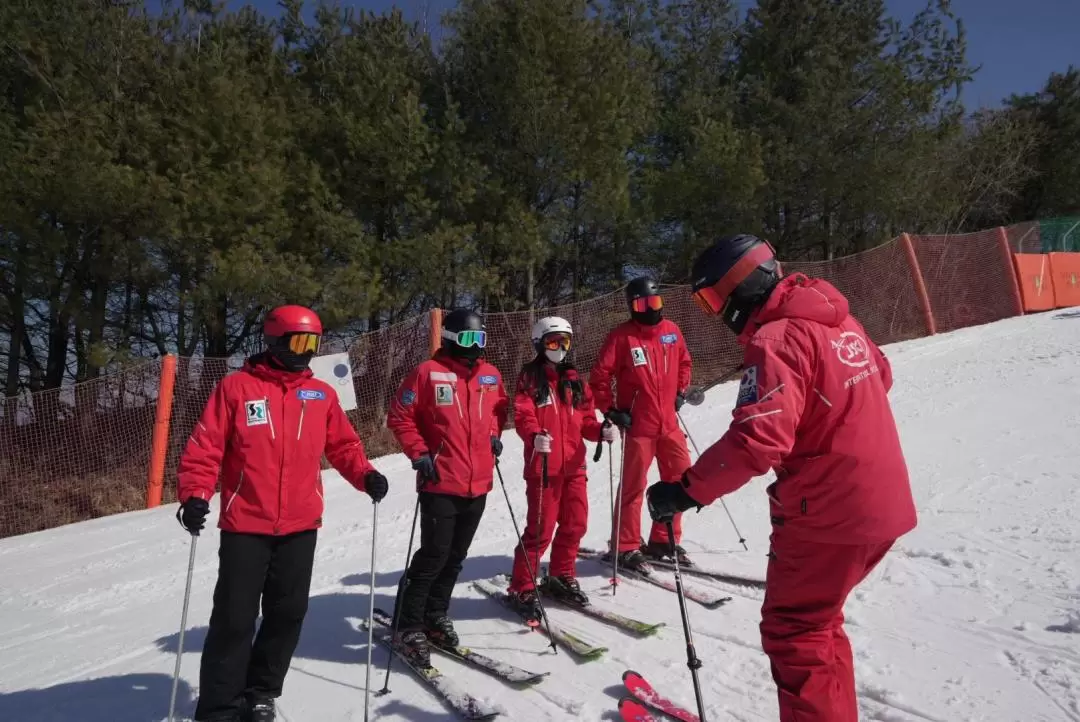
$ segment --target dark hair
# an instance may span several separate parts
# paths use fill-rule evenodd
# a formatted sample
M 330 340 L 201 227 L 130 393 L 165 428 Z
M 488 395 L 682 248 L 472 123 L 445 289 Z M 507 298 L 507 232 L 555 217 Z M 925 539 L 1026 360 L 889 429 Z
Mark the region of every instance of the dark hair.
M 518 380 L 519 389 L 532 391 L 534 401 L 538 407 L 547 401 L 550 391 L 545 369 L 547 362 L 543 354 L 539 353 L 522 367 Z M 576 367 L 567 359 L 555 366 L 558 376 L 557 385 L 560 399 L 565 403 L 571 403 L 576 409 L 584 401 L 584 388 L 581 381 L 577 377 Z M 569 372 L 573 372 L 574 379 L 568 378 Z

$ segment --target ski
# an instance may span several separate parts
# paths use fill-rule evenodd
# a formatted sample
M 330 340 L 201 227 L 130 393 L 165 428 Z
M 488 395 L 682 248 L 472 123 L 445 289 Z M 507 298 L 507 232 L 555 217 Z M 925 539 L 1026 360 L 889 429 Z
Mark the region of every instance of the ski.
M 661 722 L 651 713 L 649 708 L 634 697 L 627 696 L 620 698 L 618 706 L 620 718 L 623 722 Z
M 642 675 L 632 670 L 625 670 L 622 676 L 623 684 L 632 697 L 646 707 L 656 711 L 681 722 L 700 722 L 699 716 L 674 702 L 660 695 Z
M 710 609 L 714 609 L 723 605 L 732 600 L 731 596 L 724 596 L 712 591 L 691 587 L 684 585 L 683 590 L 685 597 Z M 649 583 L 672 592 L 677 592 L 677 587 L 674 580 L 630 569 L 621 568 L 620 573 Z M 578 557 L 605 563 L 611 561 L 607 558 L 607 553 L 593 550 L 579 549 Z
M 465 646 L 447 647 L 438 645 L 432 642 L 429 647 L 439 652 L 468 664 L 510 683 L 517 684 L 528 684 L 541 681 L 549 672 L 537 673 L 529 671 L 479 653 Z M 376 609 L 374 616 L 376 622 L 390 630 L 393 625 L 393 619 L 391 615 L 380 609 Z M 366 629 L 366 619 L 362 624 Z
M 588 661 L 600 658 L 608 649 L 604 647 L 595 646 L 551 623 L 551 638 L 576 656 Z M 478 580 L 473 582 L 473 586 L 486 595 L 498 601 L 516 613 L 507 597 L 505 586 L 496 581 L 499 577 L 493 579 Z M 542 623 L 537 627 L 533 628 L 547 635 L 548 631 L 546 626 Z
M 681 565 L 679 570 L 684 574 L 699 577 L 737 586 L 742 586 L 761 590 L 765 590 L 765 580 L 722 572 L 718 570 Z M 674 563 L 667 560 L 658 560 L 650 558 L 648 563 L 659 568 L 674 570 Z
M 554 601 L 562 608 L 579 612 L 590 617 L 613 625 L 642 636 L 651 636 L 657 633 L 660 628 L 664 627 L 666 623 L 650 623 L 627 617 L 611 610 L 595 606 L 591 603 L 582 605 L 557 598 L 546 591 L 542 583 L 538 588 L 546 599 Z
M 474 697 L 456 684 L 447 676 L 434 666 L 424 667 L 415 664 L 393 646 L 391 634 L 379 635 L 381 642 L 424 682 L 465 720 L 488 720 L 502 714 L 503 710 Z

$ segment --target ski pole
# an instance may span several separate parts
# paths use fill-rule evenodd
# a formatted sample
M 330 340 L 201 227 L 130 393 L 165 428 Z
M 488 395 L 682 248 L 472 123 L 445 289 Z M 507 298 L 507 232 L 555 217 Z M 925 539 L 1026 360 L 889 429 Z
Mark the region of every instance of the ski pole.
M 687 665 L 691 672 L 700 722 L 704 722 L 706 720 L 702 695 L 697 671 L 702 665 L 700 659 L 697 657 L 693 642 L 691 628 L 685 601 L 672 520 L 668 518 L 666 522 L 671 554 L 673 559 L 673 570 L 682 619 L 682 623 L 687 647 Z
M 420 504 L 419 489 L 418 494 L 407 551 L 404 570 L 398 584 L 394 610 L 391 645 L 397 633 L 400 617 L 400 610 L 402 598 L 407 584 L 408 569 L 414 540 Z M 375 696 L 381 696 L 391 692 L 388 686 L 392 662 L 395 655 L 391 649 L 387 662 L 383 688 L 377 692 Z M 374 570 L 372 574 L 374 584 Z
M 532 538 L 536 548 L 536 562 L 533 568 L 538 570 L 540 566 L 540 538 L 543 534 L 544 528 L 544 504 L 546 492 L 549 486 L 548 454 L 543 454 L 541 459 L 542 463 L 542 481 L 539 502 L 538 525 L 537 534 Z M 529 522 L 526 518 L 526 527 Z M 533 584 L 537 583 L 536 579 Z
M 720 500 L 732 526 L 739 538 L 739 542 L 748 552 L 748 547 L 745 539 L 739 530 L 725 501 L 722 497 Z M 701 453 L 693 438 L 690 433 L 688 427 L 678 411 L 677 415 L 687 437 L 694 449 L 696 456 L 700 459 Z
M 495 469 L 500 482 L 515 531 L 518 538 L 518 542 L 521 549 L 531 578 L 535 580 L 536 575 L 530 560 L 521 535 L 499 464 L 498 457 L 495 457 Z M 558 652 L 555 642 L 554 636 L 551 632 L 550 624 L 540 594 L 537 592 L 537 600 L 547 630 L 551 648 L 557 656 Z
M 174 717 L 184 640 L 192 584 L 193 570 L 196 554 L 196 548 L 199 531 L 192 531 L 185 591 L 182 608 L 182 614 L 176 659 L 173 678 L 169 710 L 168 721 L 173 722 Z
M 612 556 L 613 570 L 611 582 L 613 597 L 616 593 L 618 582 L 618 571 L 619 539 L 621 535 L 621 515 L 624 474 L 625 466 L 625 431 L 620 427 L 620 476 L 614 514 L 614 531 L 612 543 Z
M 365 722 L 369 719 L 370 684 L 371 678 L 375 600 L 376 556 L 376 548 L 378 521 L 379 501 L 374 501 L 373 506 L 373 521 L 370 572 L 369 599 L 368 626 L 368 645 L 365 683 L 364 716 Z

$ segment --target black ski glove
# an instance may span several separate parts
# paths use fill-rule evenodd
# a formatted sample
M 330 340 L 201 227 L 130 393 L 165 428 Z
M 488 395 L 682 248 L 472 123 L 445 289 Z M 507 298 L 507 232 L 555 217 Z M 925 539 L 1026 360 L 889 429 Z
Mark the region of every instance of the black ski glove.
M 629 411 L 623 411 L 616 408 L 612 408 L 603 417 L 616 426 L 622 429 L 627 429 L 631 426 L 632 420 L 631 415 Z
M 500 457 L 503 450 L 503 445 L 500 438 L 496 436 L 491 436 L 491 447 L 493 454 L 496 458 Z
M 675 402 L 675 409 L 677 413 L 681 410 L 682 406 L 686 403 L 686 395 L 682 392 L 678 392 Z
M 422 483 L 438 483 L 439 477 L 433 458 L 430 454 L 426 453 L 412 461 L 412 468 L 418 472 Z
M 365 491 L 372 498 L 373 502 L 379 502 L 385 497 L 389 489 L 387 478 L 382 474 L 376 470 L 371 470 L 364 476 Z
M 205 519 L 209 511 L 209 502 L 204 499 L 196 497 L 190 497 L 187 501 L 181 504 L 177 512 L 176 517 L 181 526 L 187 531 L 193 535 L 199 535 L 205 524 Z
M 646 491 L 647 503 L 650 516 L 655 522 L 666 522 L 672 520 L 675 514 L 697 507 L 700 511 L 701 505 L 686 493 L 686 488 L 689 484 L 684 473 L 682 480 L 673 482 L 661 481 L 655 483 Z

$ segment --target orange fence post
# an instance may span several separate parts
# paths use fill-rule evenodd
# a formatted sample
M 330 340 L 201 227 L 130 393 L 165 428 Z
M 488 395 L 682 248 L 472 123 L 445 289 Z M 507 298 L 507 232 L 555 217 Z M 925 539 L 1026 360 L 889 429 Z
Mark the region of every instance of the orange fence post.
M 152 436 L 152 445 L 148 475 L 146 508 L 160 507 L 162 496 L 171 417 L 171 412 L 174 393 L 177 362 L 177 357 L 171 353 L 164 357 L 161 370 L 154 426 Z
M 1073 307 L 1080 306 L 1080 252 L 1050 252 L 1048 256 L 1056 308 Z
M 1016 276 L 1019 282 L 1024 306 L 1025 313 L 1052 310 L 1055 306 L 1055 296 L 1051 271 L 1050 273 L 1048 254 L 1026 254 L 1018 253 L 1013 255 Z
M 934 335 L 936 331 L 936 326 L 924 278 L 909 234 L 905 232 L 901 234 L 901 242 L 907 256 L 912 275 L 913 281 L 923 314 L 926 327 L 927 335 Z
M 1023 315 L 1025 311 L 1025 307 L 1020 288 L 1020 280 L 1017 275 L 1014 265 L 1012 253 L 1009 244 L 1007 232 L 1003 226 L 999 226 L 998 229 L 1000 247 L 1006 264 L 1010 271 L 1009 275 L 1011 283 L 1010 290 L 1016 310 L 1016 315 Z
M 431 308 L 430 315 L 430 346 L 429 355 L 434 355 L 441 347 L 442 308 Z

